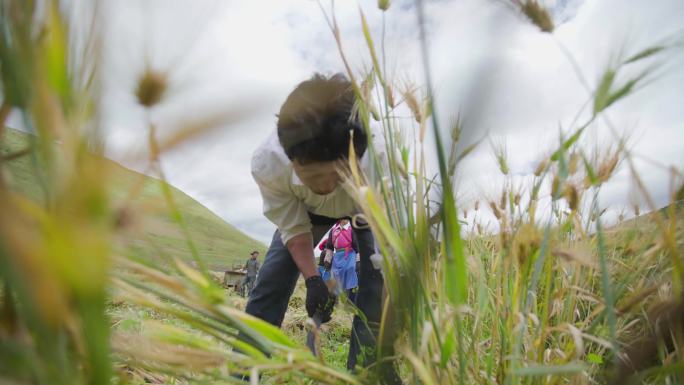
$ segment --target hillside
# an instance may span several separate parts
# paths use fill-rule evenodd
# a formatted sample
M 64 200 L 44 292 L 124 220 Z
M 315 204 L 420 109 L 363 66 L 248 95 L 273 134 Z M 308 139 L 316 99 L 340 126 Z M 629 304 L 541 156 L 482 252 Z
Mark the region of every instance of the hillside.
M 161 181 L 126 168 L 113 161 L 107 161 L 109 177 L 112 186 L 111 197 L 113 207 L 119 208 L 132 230 L 128 231 L 125 238 L 118 242 L 119 251 L 144 261 L 162 261 L 169 257 L 178 257 L 187 261 L 192 260 L 188 245 L 180 227 L 173 219 L 168 209 L 162 192 Z M 191 237 L 200 255 L 210 268 L 217 270 L 231 267 L 233 263 L 244 262 L 252 250 L 258 250 L 263 254 L 266 246 L 247 236 L 226 222 L 195 200 L 171 185 L 172 195 L 187 226 Z M 38 176 L 42 168 L 31 152 L 7 161 L 9 173 L 7 177 L 12 188 L 31 199 L 40 202 L 44 200 Z M 29 148 L 30 136 L 22 132 L 7 128 L 0 140 L 0 155 L 11 154 Z
M 684 201 L 680 200 L 654 211 L 643 213 L 637 216 L 619 222 L 605 229 L 607 234 L 631 234 L 636 232 L 641 235 L 655 233 L 659 233 L 658 224 L 658 219 L 666 223 L 669 221 L 671 215 L 674 215 L 674 218 L 681 218 L 682 210 L 684 210 Z

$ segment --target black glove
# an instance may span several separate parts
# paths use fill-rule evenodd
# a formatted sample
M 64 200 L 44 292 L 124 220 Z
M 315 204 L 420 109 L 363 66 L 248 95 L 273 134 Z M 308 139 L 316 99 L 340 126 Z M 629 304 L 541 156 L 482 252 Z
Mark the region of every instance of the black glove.
M 330 271 L 331 269 L 331 263 L 329 262 L 324 262 L 324 267 L 326 271 Z
M 319 275 L 315 275 L 305 280 L 305 284 L 307 289 L 306 299 L 306 303 L 305 303 L 308 316 L 311 317 L 318 316 L 323 324 L 330 321 L 336 298 L 330 294 L 326 285 Z
M 356 261 L 355 268 L 355 272 L 356 270 L 357 276 L 360 272 L 360 261 Z

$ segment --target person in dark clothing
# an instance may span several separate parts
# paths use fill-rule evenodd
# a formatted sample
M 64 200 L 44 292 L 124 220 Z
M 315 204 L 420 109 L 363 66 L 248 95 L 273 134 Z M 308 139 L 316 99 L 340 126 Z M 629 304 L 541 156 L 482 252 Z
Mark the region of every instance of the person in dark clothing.
M 264 215 L 277 226 L 257 280 L 246 307 L 246 312 L 277 326 L 281 325 L 297 280 L 302 273 L 307 290 L 305 303 L 308 315 L 324 322 L 330 321 L 335 301 L 334 295 L 330 293 L 317 268 L 313 251 L 315 244 L 338 219 L 355 215 L 359 210 L 354 200 L 340 184 L 341 179 L 337 171 L 337 162 L 348 160 L 350 143 L 355 151 L 359 165 L 367 175 L 376 175 L 366 150 L 369 138 L 354 111 L 355 98 L 351 83 L 344 75 L 338 74 L 330 77 L 317 75 L 299 84 L 287 98 L 278 115 L 277 129 L 253 154 L 251 169 L 262 196 Z M 363 315 L 354 317 L 347 367 L 353 370 L 357 364 L 368 366 L 374 363 L 376 342 L 382 310 L 383 278 L 381 272 L 373 267 L 370 257 L 375 253 L 374 238 L 368 227 L 354 225 L 351 231 L 357 240 L 360 257 L 359 287 L 357 305 Z M 379 365 L 385 383 L 400 383 L 392 365 L 382 361 Z M 373 142 L 375 151 L 382 159 L 386 159 L 384 145 Z M 385 352 L 392 348 L 383 346 Z
M 250 258 L 246 262 L 245 266 L 246 274 L 245 278 L 243 282 L 243 287 L 247 296 L 249 296 L 256 280 L 260 266 L 257 257 L 258 259 L 259 251 L 254 251 L 250 254 Z

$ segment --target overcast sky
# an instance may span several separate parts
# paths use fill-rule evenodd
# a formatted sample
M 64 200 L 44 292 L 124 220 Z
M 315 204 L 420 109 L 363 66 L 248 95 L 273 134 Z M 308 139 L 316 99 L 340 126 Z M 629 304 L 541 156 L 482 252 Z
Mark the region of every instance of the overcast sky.
M 146 115 L 133 96 L 136 80 L 147 64 L 170 75 L 170 91 L 150 115 L 162 136 L 171 134 L 182 122 L 217 111 L 248 110 L 243 119 L 163 155 L 162 163 L 170 182 L 254 238 L 267 243 L 275 227 L 262 216 L 261 197 L 248 169 L 252 152 L 275 128 L 275 114 L 292 87 L 315 72 L 332 73 L 344 70 L 333 39 L 317 2 L 308 0 L 208 1 L 190 0 L 116 1 L 104 1 L 101 16 L 106 38 L 103 65 L 105 134 L 108 156 L 131 167 L 141 168 L 131 155 L 143 150 L 146 142 Z M 427 15 L 433 81 L 440 120 L 447 121 L 460 112 L 464 122 L 466 144 L 487 135 L 495 142 L 506 142 L 513 181 L 525 184 L 539 160 L 558 139 L 559 128 L 569 133 L 571 122 L 589 96 L 559 47 L 563 44 L 573 55 L 592 89 L 607 66 L 652 44 L 677 41 L 681 44 L 645 64 L 661 63 L 649 84 L 608 110 L 610 121 L 622 132 L 629 132 L 638 168 L 659 204 L 666 204 L 669 181 L 667 166 L 684 167 L 684 63 L 681 47 L 684 23 L 684 2 L 680 0 L 568 0 L 546 1 L 557 27 L 553 34 L 542 33 L 503 0 L 428 0 Z M 423 82 L 414 2 L 394 0 L 386 15 L 387 67 L 395 81 Z M 464 207 L 496 193 L 502 182 L 487 141 L 463 164 L 459 176 L 459 196 Z M 336 10 L 346 51 L 355 70 L 369 66 L 360 26 L 358 6 L 362 7 L 379 41 L 382 14 L 374 1 L 337 1 Z M 605 189 L 601 204 L 613 206 L 613 216 L 635 199 L 625 166 Z M 608 128 L 599 123 L 591 127 L 586 140 L 608 141 Z

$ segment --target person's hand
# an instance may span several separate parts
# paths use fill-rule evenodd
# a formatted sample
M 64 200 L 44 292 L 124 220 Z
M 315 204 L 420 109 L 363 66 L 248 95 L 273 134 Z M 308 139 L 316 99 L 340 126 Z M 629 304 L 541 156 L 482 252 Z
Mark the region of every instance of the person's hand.
M 327 271 L 330 271 L 332 264 L 333 257 L 333 253 L 332 250 L 328 249 L 326 249 L 325 252 L 324 262 L 324 266 Z
M 323 324 L 330 321 L 335 302 L 335 297 L 331 295 L 325 283 L 319 275 L 314 275 L 305 280 L 305 284 L 307 289 L 306 300 L 305 304 L 308 316 L 311 317 L 318 316 Z

